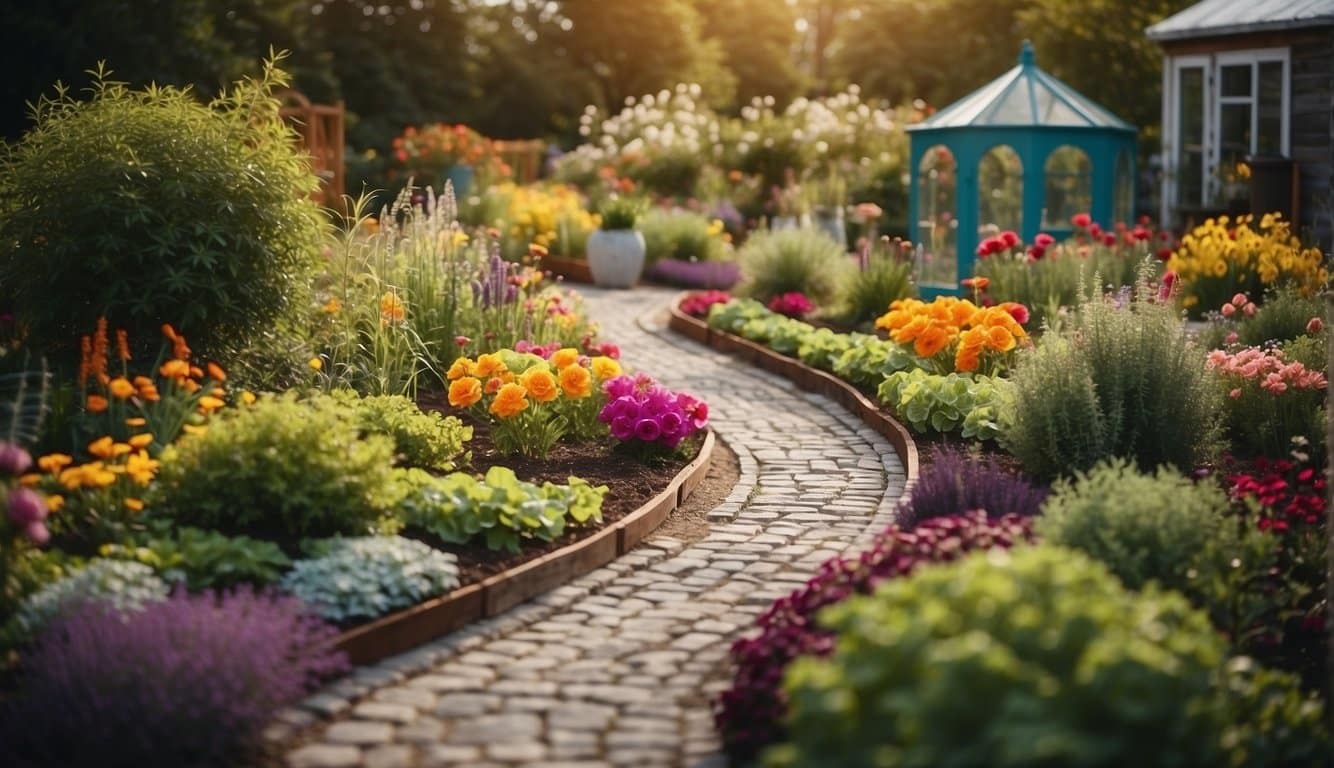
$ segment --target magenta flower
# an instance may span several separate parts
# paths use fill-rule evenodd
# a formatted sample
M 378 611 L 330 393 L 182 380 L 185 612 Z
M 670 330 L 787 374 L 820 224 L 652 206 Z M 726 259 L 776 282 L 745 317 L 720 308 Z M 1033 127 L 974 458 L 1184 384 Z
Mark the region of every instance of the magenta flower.
M 26 471 L 33 464 L 30 454 L 19 445 L 7 442 L 0 444 L 0 475 L 18 476 Z
M 41 495 L 31 489 L 20 487 L 10 492 L 7 503 L 9 520 L 17 527 L 24 528 L 41 523 L 45 520 L 48 511 L 45 501 Z

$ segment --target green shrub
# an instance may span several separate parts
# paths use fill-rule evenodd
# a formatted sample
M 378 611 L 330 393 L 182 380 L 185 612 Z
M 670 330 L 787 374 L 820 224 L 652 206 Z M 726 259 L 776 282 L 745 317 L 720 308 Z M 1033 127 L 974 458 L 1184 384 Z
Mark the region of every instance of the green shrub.
M 1120 458 L 1097 465 L 1086 473 L 1077 473 L 1073 481 L 1057 481 L 1035 527 L 1044 542 L 1082 551 L 1105 564 L 1128 588 L 1139 589 L 1152 579 L 1166 587 L 1190 594 L 1201 575 L 1202 556 L 1234 527 L 1226 518 L 1228 499 L 1221 489 L 1207 482 L 1196 483 L 1166 467 L 1153 474 L 1142 472 Z
M 776 295 L 800 291 L 821 307 L 832 305 L 841 282 L 852 270 L 854 265 L 844 252 L 843 248 L 818 230 L 791 229 L 753 234 L 740 251 L 739 255 L 744 279 L 736 292 L 766 303 Z
M 872 255 L 866 268 L 851 275 L 843 284 L 838 301 L 838 315 L 841 323 L 851 326 L 861 326 L 872 322 L 887 311 L 893 301 L 914 296 L 916 292 L 912 279 L 912 262 L 897 260 L 889 257 Z
M 289 542 L 304 537 L 366 534 L 390 503 L 393 440 L 380 435 L 364 436 L 343 410 L 326 401 L 298 402 L 292 394 L 280 397 L 266 396 L 250 406 L 228 411 L 225 418 L 214 418 L 207 433 L 182 440 L 164 452 L 155 490 L 161 510 L 180 524 Z
M 622 197 L 615 197 L 607 200 L 600 207 L 601 220 L 600 229 L 607 231 L 635 229 L 636 224 L 645 211 L 646 206 L 644 201 L 638 198 Z
M 1230 745 L 1232 768 L 1251 768 L 1255 766 L 1309 766 L 1328 765 L 1331 746 L 1323 715 L 1323 706 L 1315 693 L 1303 694 L 1293 675 L 1259 666 L 1252 659 L 1242 656 L 1229 661 L 1226 679 L 1226 704 L 1230 711 L 1226 720 L 1231 724 L 1224 740 Z
M 455 470 L 460 459 L 465 463 L 470 460 L 470 454 L 465 454 L 464 444 L 473 437 L 473 428 L 465 425 L 455 416 L 443 416 L 437 412 L 425 413 L 410 399 L 396 395 L 370 396 L 361 398 L 349 390 L 340 390 L 333 394 L 334 401 L 347 408 L 363 433 L 386 435 L 393 439 L 396 459 L 400 465 L 445 471 Z
M 1212 456 L 1217 449 L 1221 426 L 1221 393 L 1212 373 L 1205 368 L 1203 351 L 1188 341 L 1174 308 L 1141 296 L 1121 307 L 1109 297 L 1084 302 L 1061 335 L 1047 334 L 1033 352 L 1022 356 L 1012 374 L 1014 400 L 1007 412 L 1002 444 L 1021 461 L 1026 471 L 1042 480 L 1087 469 L 1100 460 L 1115 456 L 1130 459 L 1144 470 L 1168 463 L 1187 470 Z
M 1135 285 L 1143 254 L 1134 250 L 1127 252 L 1102 246 L 1086 246 L 1088 255 L 1080 256 L 1077 246 L 1068 243 L 1049 252 L 1045 258 L 1031 262 L 1021 250 L 1014 257 L 996 256 L 977 261 L 976 274 L 989 279 L 987 292 L 997 302 L 1011 301 L 1023 304 L 1030 312 L 1029 328 L 1041 329 L 1046 321 L 1054 321 L 1053 312 L 1060 307 L 1073 307 L 1104 292 L 1115 292 L 1126 286 Z
M 705 216 L 682 210 L 667 210 L 656 208 L 651 210 L 640 219 L 639 228 L 646 243 L 646 261 L 650 264 L 662 259 L 674 259 L 688 261 L 721 261 L 727 254 L 727 245 L 721 236 L 721 229 L 717 230 Z
M 163 322 L 173 323 L 198 349 L 211 354 L 242 346 L 291 308 L 302 307 L 325 228 L 319 208 L 308 197 L 318 184 L 306 158 L 294 147 L 293 131 L 280 120 L 274 90 L 287 85 L 288 77 L 269 63 L 261 80 L 238 83 L 231 92 L 205 106 L 193 94 L 167 87 L 134 91 L 97 73 L 85 102 L 61 91 L 36 103 L 33 127 L 17 144 L 4 148 L 0 166 L 0 283 L 29 327 L 35 347 L 77 353 L 77 337 L 105 314 L 113 327 L 127 328 L 132 343 L 150 343 Z
M 99 552 L 104 558 L 134 561 L 149 566 L 167 583 L 183 583 L 190 592 L 197 592 L 206 589 L 227 589 L 242 584 L 263 586 L 276 582 L 291 565 L 291 561 L 276 544 L 244 537 L 229 537 L 216 532 L 184 527 L 165 536 L 148 537 L 140 542 L 104 545 Z
M 769 752 L 767 764 L 778 766 L 1099 766 L 1153 765 L 1222 765 L 1223 714 L 1213 683 L 1224 658 L 1223 643 L 1204 616 L 1178 595 L 1151 590 L 1139 594 L 1125 590 L 1104 567 L 1076 552 L 1046 546 L 974 554 L 953 564 L 918 569 L 910 578 L 886 580 L 872 597 L 856 597 L 822 612 L 819 620 L 838 631 L 834 654 L 826 659 L 799 658 L 788 671 L 792 743 Z
M 440 552 L 420 542 L 396 536 L 375 536 L 328 540 L 313 542 L 311 559 L 298 560 L 282 582 L 282 587 L 311 605 L 326 619 L 340 622 L 355 619 L 373 619 L 397 609 L 409 607 L 458 587 L 458 572 L 455 555 Z
M 1238 340 L 1242 345 L 1257 346 L 1272 342 L 1283 342 L 1304 337 L 1307 333 L 1307 326 L 1313 318 L 1325 318 L 1323 299 L 1318 295 L 1304 297 L 1291 288 L 1280 288 L 1265 298 L 1252 317 L 1242 319 L 1237 329 Z
M 512 469 L 498 466 L 490 468 L 482 482 L 465 473 L 454 473 L 441 479 L 413 469 L 401 475 L 402 487 L 396 513 L 408 528 L 426 532 L 447 543 L 463 544 L 482 536 L 488 548 L 517 552 L 524 540 L 552 541 L 563 535 L 567 526 L 602 522 L 601 508 L 608 486 L 594 487 L 577 477 L 570 477 L 566 487 L 544 482 L 542 486 L 518 480 Z

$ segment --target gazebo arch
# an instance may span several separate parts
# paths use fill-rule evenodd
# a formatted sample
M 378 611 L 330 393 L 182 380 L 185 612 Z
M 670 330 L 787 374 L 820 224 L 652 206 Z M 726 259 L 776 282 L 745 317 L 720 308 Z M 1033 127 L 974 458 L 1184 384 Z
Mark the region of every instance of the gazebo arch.
M 993 195 L 997 190 L 980 188 L 998 177 L 996 147 L 1008 147 L 1017 160 L 1018 177 L 1003 176 L 1009 188 L 1002 195 L 1017 191 L 1021 201 L 1018 234 L 1027 242 L 1043 231 L 1059 238 L 1072 230 L 1066 213 L 1056 222 L 1045 211 L 1050 201 L 1063 207 L 1087 200 L 1088 212 L 1098 221 L 1110 223 L 1124 210 L 1133 210 L 1136 129 L 1037 66 L 1032 45 L 1025 40 L 1018 65 L 994 81 L 909 129 L 913 175 L 910 197 L 910 238 L 921 245 L 926 260 L 918 281 L 924 297 L 959 293 L 959 279 L 972 276 L 980 228 L 1000 222 L 983 221 L 982 194 Z M 921 169 L 929 151 L 939 153 L 943 148 L 953 159 L 956 172 L 954 195 L 955 210 L 947 214 L 954 231 L 948 241 L 940 236 L 939 193 L 924 186 Z M 1088 158 L 1088 179 L 1084 181 L 1082 164 L 1066 146 Z M 993 215 L 1002 208 L 993 196 L 986 212 Z M 948 243 L 956 253 L 940 252 L 937 244 Z

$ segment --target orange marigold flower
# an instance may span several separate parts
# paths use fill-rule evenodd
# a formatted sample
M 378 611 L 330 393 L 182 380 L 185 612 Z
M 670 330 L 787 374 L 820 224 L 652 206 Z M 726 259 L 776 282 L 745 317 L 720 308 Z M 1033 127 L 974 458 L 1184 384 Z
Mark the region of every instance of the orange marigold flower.
M 578 399 L 588 397 L 591 393 L 591 374 L 588 369 L 578 365 L 571 365 L 561 369 L 559 375 L 559 384 L 567 397 Z
M 169 340 L 175 342 L 178 337 L 179 336 L 171 324 L 163 324 L 161 327 L 162 334 Z
M 182 387 L 191 394 L 196 393 L 200 388 L 199 383 L 193 379 L 186 379 L 182 380 Z
M 68 455 L 60 453 L 52 453 L 39 458 L 37 462 L 38 466 L 45 472 L 54 474 L 72 463 L 72 457 Z
M 215 381 L 220 383 L 226 381 L 227 376 L 223 368 L 214 362 L 208 362 L 206 367 L 209 377 Z
M 1002 353 L 1008 352 L 1016 347 L 1016 341 L 1014 336 L 1006 327 L 995 326 L 988 328 L 987 335 L 987 344 L 988 348 Z
M 211 395 L 205 395 L 199 399 L 198 403 L 200 411 L 207 414 L 219 409 L 225 406 L 225 401 Z
M 145 426 L 147 422 L 143 417 L 133 417 L 125 419 L 125 425 L 133 428 L 138 427 Z
M 914 351 L 919 357 L 926 358 L 932 357 L 942 350 L 948 343 L 950 339 L 949 335 L 942 327 L 933 325 L 922 332 L 916 339 L 914 343 Z
M 127 442 L 135 448 L 142 449 L 149 447 L 152 444 L 154 437 L 151 433 L 141 433 L 130 437 Z
M 395 324 L 403 322 L 406 316 L 406 310 L 404 304 L 393 291 L 388 291 L 381 296 L 380 303 L 380 310 L 382 322 L 391 324 Z
M 961 345 L 956 353 L 955 362 L 955 369 L 960 372 L 974 372 L 980 367 L 980 357 L 976 348 L 963 346 Z
M 189 375 L 194 378 L 198 379 L 203 377 L 204 374 L 202 369 L 197 366 L 191 365 L 189 368 Z
M 118 400 L 126 400 L 136 394 L 136 388 L 130 381 L 123 377 L 118 377 L 113 379 L 109 382 L 108 389 L 111 395 Z
M 562 370 L 569 366 L 576 364 L 579 358 L 579 350 L 572 348 L 562 348 L 553 353 L 550 358 L 550 363 L 559 370 Z
M 110 458 L 114 455 L 114 441 L 112 437 L 108 436 L 104 436 L 88 444 L 87 449 L 90 455 L 103 459 Z
M 172 359 L 165 362 L 159 369 L 160 375 L 166 378 L 171 378 L 182 379 L 188 376 L 190 372 L 190 368 L 189 363 L 181 359 Z
M 507 367 L 499 355 L 497 354 L 486 353 L 479 356 L 476 362 L 473 373 L 480 378 L 484 378 L 498 375 L 507 372 Z
M 98 395 L 90 395 L 87 397 L 86 410 L 90 413 L 96 414 L 106 411 L 109 405 L 108 401 L 105 397 Z
M 149 402 L 156 402 L 160 401 L 160 394 L 155 386 L 150 386 L 145 388 L 140 388 L 140 396 L 145 400 Z
M 549 370 L 542 366 L 535 366 L 524 373 L 520 378 L 520 383 L 535 400 L 542 403 L 550 402 L 559 396 L 560 390 L 556 379 Z
M 523 385 L 511 383 L 501 387 L 489 408 L 490 413 L 502 418 L 510 418 L 516 416 L 529 407 L 529 403 L 526 398 L 527 392 Z
M 49 512 L 57 512 L 63 508 L 65 501 L 64 497 L 60 495 L 52 494 L 46 496 L 46 505 Z
M 131 358 L 128 345 L 128 335 L 124 328 L 116 331 L 116 338 L 118 357 L 121 362 L 128 362 Z
M 481 400 L 483 394 L 481 381 L 475 377 L 466 376 L 452 380 L 448 392 L 448 400 L 451 406 L 461 408 L 469 407 Z
M 472 360 L 466 357 L 460 357 L 453 362 L 447 372 L 447 380 L 454 381 L 472 374 L 474 370 L 474 364 Z
M 130 510 L 136 512 L 142 511 L 145 505 L 142 500 L 135 498 L 125 498 L 124 503 L 125 507 Z

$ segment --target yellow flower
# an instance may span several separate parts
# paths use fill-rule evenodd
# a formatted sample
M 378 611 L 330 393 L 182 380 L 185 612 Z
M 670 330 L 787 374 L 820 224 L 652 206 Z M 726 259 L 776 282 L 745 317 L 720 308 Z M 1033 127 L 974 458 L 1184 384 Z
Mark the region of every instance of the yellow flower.
M 194 436 L 204 435 L 207 431 L 207 425 L 195 425 L 187 424 L 182 426 L 182 431 L 186 434 Z
M 161 367 L 159 373 L 165 378 L 174 378 L 178 379 L 187 377 L 191 371 L 188 362 L 178 359 L 172 359 L 164 363 Z
M 90 455 L 103 459 L 110 458 L 114 455 L 114 442 L 112 437 L 108 436 L 104 436 L 88 444 L 87 449 Z
M 402 323 L 405 319 L 406 315 L 406 310 L 404 304 L 393 291 L 388 291 L 380 298 L 380 311 L 382 322 L 390 324 Z
M 133 427 L 140 427 L 146 425 L 146 419 L 139 417 L 132 417 L 125 420 L 126 426 Z
M 128 444 L 135 448 L 141 449 L 146 448 L 152 444 L 154 436 L 150 433 L 143 433 L 132 436 L 128 439 Z
M 470 358 L 462 357 L 455 360 L 451 365 L 447 372 L 447 379 L 453 381 L 472 374 L 474 365 Z
M 220 399 L 209 395 L 200 398 L 198 402 L 200 411 L 207 414 L 212 412 L 225 406 L 225 402 Z
M 64 496 L 52 494 L 46 496 L 46 504 L 49 512 L 56 512 L 63 508 L 65 501 Z
M 562 348 L 553 353 L 549 362 L 559 370 L 562 370 L 577 363 L 579 358 L 579 351 L 573 348 Z
M 558 397 L 560 392 L 556 378 L 544 366 L 535 366 L 520 376 L 520 383 L 536 401 L 543 403 L 550 402 Z
M 123 377 L 118 377 L 111 380 L 108 385 L 108 390 L 113 397 L 119 400 L 126 400 L 136 394 L 136 388 L 130 381 Z
M 327 314 L 335 314 L 342 310 L 342 302 L 336 297 L 332 297 L 321 307 L 321 311 Z
M 489 411 L 493 414 L 502 418 L 510 418 L 516 416 L 527 408 L 529 404 L 526 398 L 527 391 L 522 385 L 511 383 L 501 387 L 490 406 Z
M 38 466 L 46 473 L 54 474 L 72 463 L 72 457 L 68 455 L 59 453 L 54 453 L 40 457 L 37 462 Z
M 315 371 L 321 371 L 323 366 L 322 358 L 316 357 L 312 357 L 308 362 L 308 366 Z
M 588 397 L 591 393 L 591 375 L 588 369 L 578 365 L 572 365 L 561 369 L 559 375 L 559 381 L 561 388 L 565 393 L 567 397 L 578 399 Z
M 142 486 L 149 484 L 160 467 L 160 462 L 151 458 L 146 451 L 141 450 L 128 456 L 124 465 L 124 471 L 134 482 Z M 193 425 L 186 425 L 187 429 Z
M 453 246 L 457 247 L 465 244 L 469 242 L 469 236 L 462 231 L 456 231 L 453 236 L 452 242 Z
M 242 403 L 246 405 L 250 405 L 256 402 L 257 398 L 255 394 L 248 390 L 243 390 L 240 396 Z
M 145 505 L 142 500 L 135 498 L 125 498 L 124 503 L 125 507 L 130 510 L 136 512 L 142 511 Z
M 622 369 L 619 363 L 615 360 L 609 357 L 603 356 L 593 357 L 590 363 L 593 375 L 600 381 L 605 381 L 615 377 L 622 373 Z
M 461 408 L 468 407 L 478 402 L 482 397 L 482 386 L 479 379 L 471 377 L 463 377 L 451 381 L 448 393 L 448 400 L 451 406 Z

